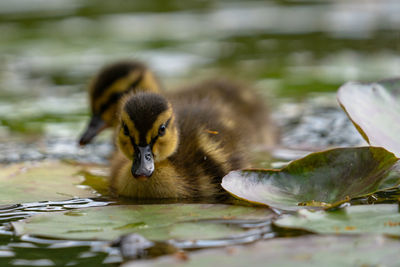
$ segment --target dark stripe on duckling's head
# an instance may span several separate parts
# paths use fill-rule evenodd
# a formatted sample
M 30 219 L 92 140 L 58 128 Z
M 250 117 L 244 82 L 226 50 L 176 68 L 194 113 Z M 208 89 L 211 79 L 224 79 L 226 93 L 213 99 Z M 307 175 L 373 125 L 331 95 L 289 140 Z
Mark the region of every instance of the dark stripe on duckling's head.
M 139 145 L 149 143 L 146 139 L 147 134 L 152 128 L 157 119 L 161 114 L 169 109 L 169 105 L 166 99 L 160 95 L 156 94 L 146 93 L 139 93 L 134 96 L 128 99 L 125 103 L 123 110 L 130 118 L 139 134 L 140 139 L 136 141 Z
M 162 96 L 158 94 L 140 92 L 126 98 L 121 110 L 121 126 L 118 135 L 118 144 L 123 153 L 129 158 L 135 160 L 137 151 L 136 147 L 143 147 L 150 146 L 155 162 L 163 160 L 175 152 L 178 144 L 178 133 L 172 108 L 170 103 Z
M 121 98 L 126 94 L 130 92 L 135 90 L 135 89 L 142 80 L 143 76 L 144 75 L 140 75 L 137 80 L 130 84 L 126 87 L 126 90 L 119 92 L 113 92 L 106 101 L 101 105 L 99 110 L 98 113 L 101 114 L 102 114 L 108 110 L 111 106 L 116 105 L 117 105 Z
M 133 69 L 122 76 L 115 79 L 107 88 L 100 87 L 101 90 L 96 91 L 96 87 L 93 87 L 91 93 L 91 103 L 92 113 L 101 116 L 106 120 L 112 120 L 113 116 L 116 112 L 116 108 L 122 96 L 128 93 L 133 92 L 139 87 L 143 79 L 144 74 L 144 70 L 140 69 Z M 110 110 L 112 110 L 112 113 L 108 114 Z
M 104 68 L 100 71 L 93 84 L 92 89 L 92 97 L 97 98 L 101 97 L 104 92 L 116 81 L 122 78 L 127 76 L 128 74 L 134 70 L 136 70 L 141 73 L 144 71 L 145 67 L 142 63 L 134 61 L 127 61 L 123 62 L 120 62 L 109 65 Z

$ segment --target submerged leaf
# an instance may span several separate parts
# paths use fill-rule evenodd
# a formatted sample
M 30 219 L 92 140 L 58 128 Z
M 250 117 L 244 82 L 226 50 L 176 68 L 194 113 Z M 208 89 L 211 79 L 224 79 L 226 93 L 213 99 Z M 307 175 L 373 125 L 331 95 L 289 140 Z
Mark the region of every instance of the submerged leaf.
M 387 234 L 400 236 L 400 219 L 399 206 L 396 204 L 381 204 L 377 205 L 366 205 L 352 206 L 334 211 L 315 211 L 301 210 L 295 215 L 284 215 L 273 223 L 278 227 L 291 228 L 305 230 L 316 233 L 327 234 L 342 234 L 365 233 L 372 233 Z
M 89 186 L 95 190 L 97 192 L 103 196 L 104 196 L 108 195 L 109 191 L 108 177 L 108 172 L 106 173 L 96 173 L 96 169 L 89 170 L 91 171 L 85 170 L 81 171 L 80 174 L 84 176 L 85 180 L 80 184 Z
M 337 97 L 340 104 L 357 129 L 368 143 L 373 146 L 383 147 L 392 152 L 398 157 L 400 157 L 400 105 L 393 92 L 394 88 L 400 88 L 400 79 L 394 79 L 378 83 L 364 84 L 353 82 L 346 83 L 338 91 Z
M 274 215 L 269 209 L 215 204 L 163 204 L 161 205 L 125 205 L 90 208 L 81 210 L 81 216 L 69 216 L 68 212 L 55 212 L 33 216 L 26 220 L 12 223 L 17 235 L 30 234 L 54 238 L 77 239 L 88 239 L 113 240 L 124 234 L 137 233 L 150 240 L 187 239 L 209 239 L 225 237 L 246 233 L 246 230 L 236 225 L 228 225 L 233 219 L 246 221 L 263 220 L 270 220 Z
M 83 168 L 79 165 L 75 165 L 54 161 L 49 162 L 16 164 L 0 167 L 0 204 L 16 204 L 28 202 L 45 201 L 53 201 L 70 199 L 76 197 L 96 197 L 97 195 L 91 188 L 87 187 L 77 186 L 85 179 L 77 173 Z
M 334 203 L 347 200 L 351 198 L 373 193 L 380 189 L 392 187 L 400 183 L 400 175 L 398 159 L 391 153 L 382 148 L 370 147 L 361 147 L 359 148 L 339 148 L 310 154 L 303 158 L 292 162 L 282 170 L 252 170 L 232 171 L 223 178 L 222 185 L 228 192 L 242 199 L 257 203 L 265 204 L 272 207 L 288 210 L 295 210 L 307 207 L 328 207 Z

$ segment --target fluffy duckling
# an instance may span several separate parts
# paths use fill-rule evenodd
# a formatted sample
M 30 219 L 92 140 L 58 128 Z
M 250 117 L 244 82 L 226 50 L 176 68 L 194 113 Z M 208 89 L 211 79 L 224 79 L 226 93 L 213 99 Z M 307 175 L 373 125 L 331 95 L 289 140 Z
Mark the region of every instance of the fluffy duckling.
M 276 129 L 269 117 L 269 112 L 265 103 L 265 99 L 253 89 L 238 82 L 220 78 L 206 81 L 184 88 L 171 92 L 166 96 L 178 103 L 188 101 L 195 104 L 199 101 L 207 101 L 213 105 L 220 105 L 219 109 L 225 109 L 225 113 L 229 114 L 227 121 L 231 118 L 230 122 L 237 131 L 245 131 L 247 135 L 246 139 L 251 143 L 268 146 L 275 144 L 277 135 Z
M 148 93 L 138 93 L 125 98 L 120 111 L 120 124 L 117 130 L 117 142 L 119 150 L 113 159 L 111 170 L 111 190 L 118 195 L 138 199 L 165 198 L 213 198 L 227 195 L 220 185 L 222 177 L 232 170 L 247 167 L 249 163 L 246 153 L 251 142 L 254 131 L 249 131 L 245 128 L 253 118 L 245 118 L 231 108 L 235 105 L 226 105 L 226 100 L 222 101 L 220 97 L 200 97 L 196 94 L 201 94 L 196 91 L 191 93 L 186 92 L 168 99 L 160 94 Z
M 83 146 L 87 144 L 99 133 L 103 130 L 109 127 L 116 127 L 118 120 L 116 116 L 121 98 L 129 93 L 135 92 L 143 90 L 150 92 L 160 92 L 160 84 L 154 75 L 143 63 L 136 61 L 122 61 L 104 67 L 97 75 L 92 82 L 89 89 L 89 96 L 92 115 L 89 124 L 79 140 L 79 144 Z

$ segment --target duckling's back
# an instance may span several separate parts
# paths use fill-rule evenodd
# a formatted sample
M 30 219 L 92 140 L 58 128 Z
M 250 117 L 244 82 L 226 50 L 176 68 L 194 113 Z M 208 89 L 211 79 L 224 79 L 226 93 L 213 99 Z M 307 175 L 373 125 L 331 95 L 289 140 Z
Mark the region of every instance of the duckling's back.
M 244 130 L 238 130 L 240 122 L 235 117 L 229 107 L 224 106 L 224 102 L 214 99 L 204 98 L 199 100 L 193 99 L 190 100 L 186 99 L 173 102 L 175 112 L 177 117 L 180 140 L 178 148 L 176 152 L 169 159 L 181 176 L 186 178 L 192 196 L 200 197 L 221 196 L 226 194 L 220 185 L 222 177 L 232 170 L 248 167 L 248 154 L 246 149 L 250 144 L 250 140 L 246 138 Z
M 276 141 L 277 134 L 276 129 L 269 116 L 269 111 L 264 98 L 252 88 L 241 84 L 237 82 L 233 82 L 226 79 L 213 79 L 197 84 L 193 86 L 172 92 L 169 96 L 172 100 L 178 103 L 188 102 L 196 105 L 201 102 L 209 107 L 217 107 L 224 112 L 221 116 L 225 116 L 226 124 L 231 124 L 236 130 L 245 134 L 247 141 L 254 144 L 268 145 L 273 145 Z

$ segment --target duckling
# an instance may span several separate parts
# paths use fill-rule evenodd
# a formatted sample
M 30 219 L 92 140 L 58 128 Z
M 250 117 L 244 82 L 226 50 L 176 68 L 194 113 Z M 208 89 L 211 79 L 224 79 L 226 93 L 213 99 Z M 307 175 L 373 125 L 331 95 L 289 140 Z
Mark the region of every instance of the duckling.
M 119 150 L 112 160 L 111 171 L 111 191 L 119 196 L 123 196 L 136 199 L 173 198 L 177 199 L 188 198 L 219 198 L 227 195 L 220 184 L 223 176 L 232 170 L 247 167 L 249 163 L 247 151 L 252 139 L 253 131 L 248 132 L 245 125 L 250 125 L 251 118 L 244 119 L 231 109 L 234 105 L 226 105 L 226 101 L 218 97 L 198 97 L 199 92 L 195 90 L 192 95 L 188 92 L 168 98 L 159 94 L 144 92 L 140 92 L 126 97 L 123 101 L 120 112 L 120 123 L 117 130 L 117 142 Z
M 205 81 L 185 88 L 181 88 L 170 93 L 167 96 L 178 101 L 189 101 L 196 102 L 201 99 L 207 99 L 212 103 L 217 103 L 223 106 L 219 108 L 225 108 L 231 117 L 235 117 L 235 120 L 231 121 L 232 124 L 236 123 L 237 130 L 246 129 L 249 141 L 258 145 L 270 146 L 276 143 L 278 134 L 273 122 L 269 116 L 269 110 L 265 103 L 265 99 L 252 88 L 236 81 L 229 80 L 225 78 L 218 78 Z
M 143 63 L 136 61 L 121 61 L 105 67 L 99 72 L 90 85 L 89 92 L 90 103 L 92 115 L 89 123 L 85 131 L 80 138 L 79 144 L 83 146 L 91 142 L 94 137 L 104 129 L 117 126 L 117 114 L 119 102 L 123 96 L 129 93 L 143 90 L 151 92 L 159 92 L 161 88 L 160 84 L 152 72 Z

